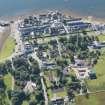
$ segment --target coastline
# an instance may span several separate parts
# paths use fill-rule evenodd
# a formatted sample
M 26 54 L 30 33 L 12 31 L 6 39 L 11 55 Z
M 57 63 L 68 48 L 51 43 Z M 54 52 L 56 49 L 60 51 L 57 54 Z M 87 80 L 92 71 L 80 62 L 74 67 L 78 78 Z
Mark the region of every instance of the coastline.
M 41 14 L 46 13 L 51 10 L 35 10 L 37 11 L 34 10 L 32 11 L 30 11 L 22 13 L 18 13 L 12 16 L 1 16 L 0 19 L 2 21 L 16 21 L 20 19 L 23 19 L 31 15 L 37 15 Z M 84 21 L 93 23 L 98 24 L 104 24 L 105 23 L 105 19 L 91 16 L 85 16 L 81 14 L 79 14 L 73 11 L 67 10 L 57 10 L 64 14 L 68 16 L 77 17 L 82 18 L 83 21 L 84 19 Z M 50 11 L 55 11 L 53 10 L 52 10 Z
M 73 11 L 65 10 L 61 12 L 65 13 L 64 14 L 69 16 L 70 14 L 70 16 L 82 18 L 83 21 L 84 19 L 84 21 L 93 23 L 98 24 L 104 24 L 105 23 L 105 19 L 92 16 L 85 16 L 81 14 L 79 14 Z

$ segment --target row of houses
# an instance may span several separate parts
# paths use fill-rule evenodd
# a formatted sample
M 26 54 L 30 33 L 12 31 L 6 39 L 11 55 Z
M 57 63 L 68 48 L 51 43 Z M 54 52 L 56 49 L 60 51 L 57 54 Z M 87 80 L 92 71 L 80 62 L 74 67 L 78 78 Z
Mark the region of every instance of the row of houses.
M 96 78 L 96 73 L 95 73 L 93 69 L 92 71 L 92 64 L 87 63 L 86 60 L 80 59 L 76 56 L 74 56 L 74 61 L 75 63 L 74 64 L 70 64 L 69 67 L 70 67 L 72 71 L 73 69 L 75 73 L 77 78 L 81 80 L 82 79 L 88 78 L 89 79 L 96 79 L 97 77 Z
M 21 33 L 22 37 L 30 36 L 30 32 L 31 33 L 33 32 L 35 36 L 40 35 L 50 34 L 51 35 L 60 35 L 64 34 L 64 35 L 74 31 L 81 30 L 89 28 L 91 28 L 91 23 L 89 23 L 83 22 L 81 18 L 76 18 L 68 16 L 66 16 L 58 12 L 50 12 L 50 13 L 42 15 L 35 16 L 31 16 L 27 18 L 20 22 L 18 26 L 19 30 Z

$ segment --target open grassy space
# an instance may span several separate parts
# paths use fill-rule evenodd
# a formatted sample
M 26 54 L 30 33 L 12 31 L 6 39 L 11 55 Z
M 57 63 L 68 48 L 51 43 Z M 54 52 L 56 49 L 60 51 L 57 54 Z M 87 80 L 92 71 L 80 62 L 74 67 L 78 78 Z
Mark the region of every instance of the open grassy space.
M 105 90 L 105 48 L 104 48 L 102 49 L 101 50 L 101 55 L 99 59 L 97 64 L 93 67 L 93 70 L 96 72 L 97 78 L 96 80 L 86 80 L 89 90 L 92 91 Z M 105 41 L 105 36 L 100 35 L 99 37 L 98 35 L 99 40 L 101 41 Z
M 35 94 L 31 94 L 30 96 L 30 101 L 29 100 L 24 100 L 22 104 L 23 105 L 29 105 L 29 103 L 31 101 L 35 101 L 36 99 L 35 98 Z
M 23 101 L 22 105 L 29 105 L 28 101 Z
M 105 90 L 105 49 L 103 49 L 102 52 L 102 54 L 99 59 L 97 64 L 93 67 L 93 69 L 96 73 L 97 77 L 97 79 L 93 80 L 88 80 L 86 81 L 88 86 L 89 90 L 92 91 Z
M 61 92 L 59 92 L 53 93 L 51 89 L 48 89 L 48 95 L 49 99 L 55 98 L 56 97 L 63 97 L 67 96 L 67 94 L 66 90 L 65 90 Z
M 105 41 L 105 35 L 98 35 L 99 40 L 101 41 Z
M 89 95 L 89 97 L 87 98 L 84 96 L 77 96 L 76 99 L 76 105 L 105 105 L 105 92 L 102 92 L 98 93 Z
M 6 39 L 6 40 L 4 45 L 0 53 L 0 60 L 4 59 L 8 57 L 12 54 L 15 47 L 15 42 L 13 38 L 9 37 Z
M 58 97 L 63 97 L 67 96 L 67 95 L 65 88 L 63 92 L 57 92 L 56 95 Z
M 4 82 L 8 91 L 9 90 L 12 88 L 12 78 L 11 74 L 8 74 L 4 76 Z
M 54 97 L 65 97 L 67 95 L 67 92 L 65 88 L 64 91 L 61 91 L 61 92 L 56 92 L 56 93 L 53 93 L 50 87 L 51 87 L 51 83 L 49 79 L 52 75 L 56 75 L 56 72 L 53 71 L 50 71 L 51 72 L 47 71 L 45 72 L 45 76 L 44 77 L 45 80 L 46 80 L 46 85 L 48 89 L 47 89 L 48 97 L 49 97 L 49 99 L 55 98 Z M 48 76 L 48 75 L 50 75 Z M 50 76 L 50 77 L 49 77 Z
M 51 39 L 51 37 L 47 37 L 43 38 L 39 38 L 37 39 L 38 43 L 46 43 L 50 41 Z
M 6 93 L 7 93 L 7 90 L 11 90 L 12 88 L 12 78 L 11 74 L 7 74 L 3 77 L 4 81 L 4 82 L 6 86 Z M 10 101 L 8 95 L 6 94 L 6 96 L 4 98 L 5 100 L 8 104 L 12 102 Z

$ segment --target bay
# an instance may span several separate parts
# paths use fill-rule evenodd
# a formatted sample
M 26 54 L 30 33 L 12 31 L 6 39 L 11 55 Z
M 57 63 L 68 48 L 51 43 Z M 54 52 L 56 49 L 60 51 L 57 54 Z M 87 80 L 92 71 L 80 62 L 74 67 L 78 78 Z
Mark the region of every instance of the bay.
M 84 16 L 93 16 L 99 18 L 105 18 L 105 0 L 0 0 L 0 16 L 12 16 L 18 14 L 32 11 L 43 10 L 56 10 L 54 9 L 59 10 L 65 10 L 72 11 L 76 13 L 80 14 Z

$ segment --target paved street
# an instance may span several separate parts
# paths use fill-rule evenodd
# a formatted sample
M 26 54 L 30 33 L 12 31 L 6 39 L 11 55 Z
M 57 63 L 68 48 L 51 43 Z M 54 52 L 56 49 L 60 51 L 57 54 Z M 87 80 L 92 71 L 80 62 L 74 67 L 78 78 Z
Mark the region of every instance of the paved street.
M 41 82 L 44 94 L 45 100 L 45 105 L 48 105 L 48 99 L 46 87 L 44 83 L 43 77 L 43 73 L 40 73 L 41 78 Z M 37 56 L 35 51 L 31 56 L 36 60 L 38 61 L 39 67 L 41 69 L 42 62 Z

